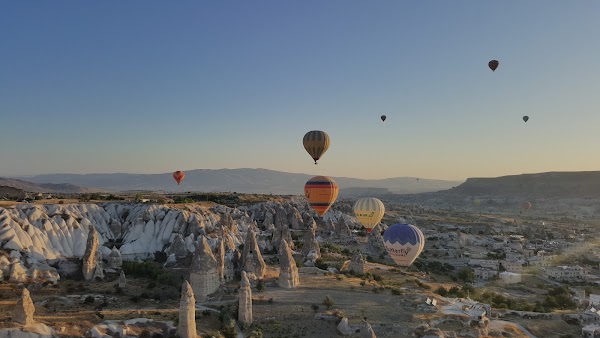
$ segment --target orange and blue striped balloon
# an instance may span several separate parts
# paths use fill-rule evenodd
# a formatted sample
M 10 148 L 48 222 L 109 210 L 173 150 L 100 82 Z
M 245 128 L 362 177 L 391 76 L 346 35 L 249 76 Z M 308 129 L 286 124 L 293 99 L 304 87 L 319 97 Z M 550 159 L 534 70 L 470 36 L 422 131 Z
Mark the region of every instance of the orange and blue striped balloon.
M 305 185 L 304 191 L 310 205 L 317 213 L 321 217 L 326 213 L 337 198 L 339 190 L 337 183 L 332 178 L 324 176 L 315 176 L 308 181 Z

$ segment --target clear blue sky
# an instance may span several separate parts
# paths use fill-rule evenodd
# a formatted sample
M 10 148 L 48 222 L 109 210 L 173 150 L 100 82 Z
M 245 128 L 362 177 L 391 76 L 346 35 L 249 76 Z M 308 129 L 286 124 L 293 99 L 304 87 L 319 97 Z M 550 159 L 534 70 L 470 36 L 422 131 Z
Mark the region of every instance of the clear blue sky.
M 600 0 L 471 1 L 336 1 L 55 1 L 0 1 L 0 176 L 58 173 L 121 172 L 152 173 L 168 172 L 178 169 L 259 167 L 285 171 L 368 178 L 407 176 L 448 179 L 562 170 L 600 170 Z M 332 145 L 317 167 L 302 147 L 303 133 L 315 129 L 328 131 Z M 493 74 L 486 65 L 491 58 L 500 60 L 500 68 Z M 378 118 L 382 113 L 389 117 L 383 125 Z M 529 123 L 520 119 L 529 114 Z

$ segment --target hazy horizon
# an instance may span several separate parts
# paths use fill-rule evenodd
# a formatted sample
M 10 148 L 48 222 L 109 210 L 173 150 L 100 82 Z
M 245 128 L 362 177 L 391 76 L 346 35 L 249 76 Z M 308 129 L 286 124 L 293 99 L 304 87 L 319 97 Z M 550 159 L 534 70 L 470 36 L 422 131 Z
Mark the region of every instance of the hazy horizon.
M 233 168 L 267 168 L 278 171 L 370 179 L 413 177 L 459 181 L 471 177 L 492 177 L 554 171 L 600 171 L 600 158 L 595 155 L 600 139 L 597 127 L 600 123 L 600 70 L 595 65 L 600 56 L 600 44 L 594 42 L 600 29 L 600 2 L 507 1 L 502 3 L 466 1 L 448 2 L 396 2 L 318 1 L 292 2 L 258 1 L 250 3 L 181 1 L 175 4 L 152 1 L 103 2 L 5 2 L 0 5 L 0 118 L 0 177 L 63 173 L 165 173 L 177 170 Z M 318 128 L 331 136 L 331 146 L 316 166 L 301 144 L 304 133 Z M 486 65 L 493 58 L 501 64 L 494 73 Z M 385 124 L 378 117 L 388 115 Z

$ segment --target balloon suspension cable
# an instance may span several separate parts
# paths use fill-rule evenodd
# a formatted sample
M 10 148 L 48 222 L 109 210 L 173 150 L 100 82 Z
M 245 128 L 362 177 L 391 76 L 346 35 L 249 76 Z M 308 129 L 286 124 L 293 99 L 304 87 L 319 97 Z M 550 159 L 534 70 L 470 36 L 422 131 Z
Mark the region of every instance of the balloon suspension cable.
M 313 164 L 317 165 L 318 164 L 316 160 L 315 159 L 315 163 Z

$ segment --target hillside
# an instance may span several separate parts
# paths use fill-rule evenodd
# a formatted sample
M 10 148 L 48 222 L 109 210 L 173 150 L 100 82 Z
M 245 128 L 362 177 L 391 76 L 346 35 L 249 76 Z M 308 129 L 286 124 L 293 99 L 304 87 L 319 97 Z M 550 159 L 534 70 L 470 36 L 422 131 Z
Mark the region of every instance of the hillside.
M 177 192 L 196 191 L 219 192 L 233 191 L 242 193 L 283 194 L 302 194 L 305 182 L 314 175 L 290 173 L 264 169 L 199 169 L 186 171 L 186 177 L 180 186 L 176 185 L 170 173 L 158 174 L 127 174 L 123 173 L 107 174 L 63 174 L 43 175 L 24 178 L 31 182 L 42 183 L 67 183 L 79 186 L 91 187 L 108 191 L 144 190 Z M 393 193 L 414 193 L 438 191 L 448 189 L 460 183 L 456 181 L 450 181 L 423 179 L 408 177 L 391 178 L 378 180 L 368 180 L 367 179 L 343 178 L 334 178 L 341 188 L 387 188 Z
M 18 179 L 8 178 L 4 178 L 0 177 L 0 186 L 10 187 L 22 190 L 28 192 L 60 193 L 85 193 L 97 191 L 99 189 L 90 189 L 82 187 L 67 183 L 34 183 Z
M 457 196 L 484 196 L 511 197 L 544 198 L 600 198 L 600 171 L 593 171 L 589 172 L 553 172 L 505 176 L 494 178 L 469 178 L 463 184 L 444 192 L 439 193 Z

